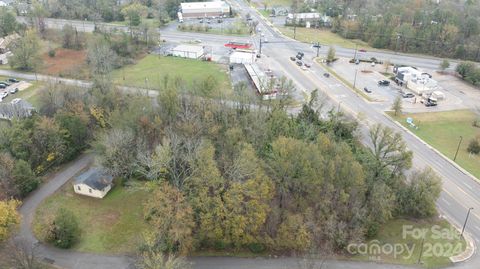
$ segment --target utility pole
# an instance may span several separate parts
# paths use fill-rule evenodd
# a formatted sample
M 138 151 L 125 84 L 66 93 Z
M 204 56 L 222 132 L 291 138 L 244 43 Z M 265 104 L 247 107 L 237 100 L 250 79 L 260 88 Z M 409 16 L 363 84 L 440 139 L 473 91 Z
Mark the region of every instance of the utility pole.
M 460 136 L 460 138 L 456 151 L 453 161 L 455 162 L 455 161 L 457 157 L 458 152 L 463 139 L 463 136 Z
M 319 55 L 319 51 L 320 47 L 321 47 L 319 42 L 317 42 L 316 45 L 317 53 L 316 51 L 316 56 L 318 59 Z
M 423 253 L 424 243 L 425 237 L 422 238 L 420 253 L 419 256 L 417 263 L 418 264 L 420 264 Z
M 401 35 L 397 33 L 397 37 L 395 49 L 395 54 L 397 54 L 398 46 Z
M 261 56 L 262 52 L 262 38 L 260 35 L 259 49 L 259 53 Z
M 354 58 L 354 62 L 356 60 L 357 52 L 357 50 L 358 44 L 355 44 Z
M 356 87 L 356 83 L 357 73 L 358 69 L 356 69 L 355 72 L 354 80 L 353 84 L 353 88 L 355 91 Z
M 470 211 L 474 209 L 472 208 L 471 206 L 468 210 L 466 218 L 462 229 L 461 236 L 463 236 L 464 231 L 469 217 Z

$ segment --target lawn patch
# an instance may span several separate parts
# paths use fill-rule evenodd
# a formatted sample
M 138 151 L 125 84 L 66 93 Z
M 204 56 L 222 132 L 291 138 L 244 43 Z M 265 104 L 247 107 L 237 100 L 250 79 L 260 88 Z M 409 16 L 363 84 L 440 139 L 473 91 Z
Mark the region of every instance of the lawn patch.
M 366 245 L 357 245 L 357 249 L 350 247 L 353 253 L 356 251 L 363 253 L 352 256 L 354 260 L 372 261 L 386 263 L 392 263 L 412 265 L 417 265 L 420 258 L 420 264 L 428 268 L 437 268 L 447 266 L 451 264 L 449 257 L 454 256 L 464 251 L 466 247 L 466 242 L 460 237 L 459 232 L 450 225 L 447 221 L 442 219 L 416 220 L 397 219 L 390 221 L 382 226 L 377 236 L 368 241 Z M 390 246 L 397 249 L 395 256 L 395 251 L 390 252 Z M 375 246 L 380 246 L 380 252 Z M 423 242 L 423 252 L 422 249 L 422 240 Z M 407 247 L 410 251 L 406 251 Z
M 148 55 L 135 64 L 123 67 L 112 72 L 112 75 L 116 84 L 137 87 L 153 89 L 160 89 L 164 78 L 167 74 L 171 80 L 178 78 L 182 80 L 186 83 L 187 88 L 196 89 L 196 86 L 209 76 L 212 76 L 218 84 L 223 94 L 229 95 L 232 91 L 226 67 L 220 65 L 212 62 L 208 62 L 194 59 L 188 59 L 176 57 L 165 57 L 153 55 Z
M 448 158 L 453 160 L 461 135 L 463 138 L 456 160 L 457 163 L 476 177 L 480 179 L 480 156 L 470 155 L 466 149 L 471 139 L 480 134 L 480 129 L 471 125 L 476 116 L 473 112 L 466 110 L 457 110 L 459 111 L 436 112 L 424 113 L 404 114 L 397 117 L 391 116 L 423 140 L 441 152 Z M 406 121 L 408 117 L 412 118 L 414 122 L 419 128 L 415 129 L 411 128 Z
M 346 48 L 354 48 L 358 45 L 358 48 L 367 49 L 373 49 L 365 42 L 360 40 L 352 39 L 346 39 L 338 35 L 327 30 L 310 28 L 296 27 L 296 40 L 303 42 L 310 43 L 318 42 L 323 45 L 335 45 L 340 46 Z M 279 30 L 285 35 L 293 39 L 293 27 L 278 27 Z
M 68 209 L 76 215 L 81 231 L 80 241 L 72 248 L 79 251 L 99 253 L 130 254 L 136 251 L 141 239 L 141 233 L 147 226 L 144 221 L 142 212 L 143 208 L 143 202 L 146 198 L 146 192 L 138 188 L 130 187 L 124 187 L 118 184 L 102 199 L 98 199 L 75 194 L 72 187 L 71 183 L 67 183 L 58 191 L 53 195 L 47 198 L 38 208 L 36 212 L 33 224 L 34 232 L 39 239 L 44 240 L 44 232 L 46 224 L 52 217 L 58 209 L 62 207 Z
M 44 67 L 41 71 L 43 73 L 49 75 L 64 77 L 80 78 L 81 79 L 88 78 L 88 74 L 89 74 L 86 62 L 86 50 L 76 50 L 59 48 L 55 50 L 55 57 L 50 57 L 47 52 L 43 55 Z

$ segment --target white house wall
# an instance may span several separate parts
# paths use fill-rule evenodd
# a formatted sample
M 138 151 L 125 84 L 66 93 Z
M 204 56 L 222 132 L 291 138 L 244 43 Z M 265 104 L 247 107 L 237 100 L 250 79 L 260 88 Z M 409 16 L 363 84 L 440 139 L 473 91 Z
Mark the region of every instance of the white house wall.
M 74 184 L 74 189 L 75 193 L 79 194 L 96 198 L 102 198 L 108 193 L 111 188 L 111 186 L 107 186 L 103 191 L 93 189 L 87 185 L 83 184 Z M 80 190 L 79 188 L 80 186 Z M 91 193 L 90 191 L 91 189 Z

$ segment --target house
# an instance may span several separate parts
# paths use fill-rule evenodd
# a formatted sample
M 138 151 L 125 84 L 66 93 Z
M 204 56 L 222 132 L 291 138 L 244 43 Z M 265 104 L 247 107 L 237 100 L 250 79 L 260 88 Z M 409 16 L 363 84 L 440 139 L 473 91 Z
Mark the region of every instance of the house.
M 76 177 L 73 185 L 75 193 L 92 197 L 99 198 L 103 198 L 110 190 L 112 186 L 113 182 L 113 176 L 104 171 L 102 168 L 97 167 L 93 167 L 77 177 Z
M 2 38 L 0 38 L 0 54 L 3 54 L 9 51 L 9 48 L 12 43 L 16 40 L 20 38 L 20 35 L 16 33 L 12 34 L 11 34 Z
M 30 103 L 24 100 L 19 98 L 14 98 L 11 102 L 7 103 L 0 103 L 0 119 L 12 120 L 14 118 L 24 118 L 29 117 L 34 113 L 35 109 Z
M 189 45 L 183 44 L 177 46 L 171 50 L 171 52 L 173 56 L 186 58 L 197 59 L 205 55 L 204 47 L 200 45 Z
M 213 1 L 211 2 L 189 2 L 181 3 L 180 8 L 180 12 L 182 16 L 182 19 L 194 18 L 211 17 L 218 17 L 229 16 L 231 12 L 231 6 L 224 1 Z

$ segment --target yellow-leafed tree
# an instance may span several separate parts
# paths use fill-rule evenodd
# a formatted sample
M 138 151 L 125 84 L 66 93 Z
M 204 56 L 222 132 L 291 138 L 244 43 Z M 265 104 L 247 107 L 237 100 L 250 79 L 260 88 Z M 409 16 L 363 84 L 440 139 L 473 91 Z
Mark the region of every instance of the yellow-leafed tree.
M 20 216 L 18 212 L 17 213 L 17 208 L 20 204 L 20 202 L 16 200 L 11 200 L 7 201 L 0 201 L 0 241 L 7 239 L 11 232 L 17 227 L 20 222 Z

